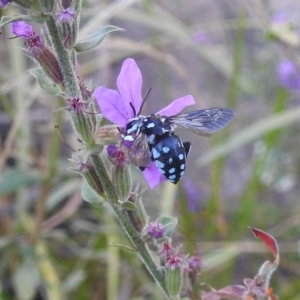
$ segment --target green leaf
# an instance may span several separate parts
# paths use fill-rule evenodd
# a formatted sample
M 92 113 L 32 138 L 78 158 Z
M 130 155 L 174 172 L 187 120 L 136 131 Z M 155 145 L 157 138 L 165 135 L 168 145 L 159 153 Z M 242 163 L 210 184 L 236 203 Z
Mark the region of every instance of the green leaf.
M 22 21 L 31 22 L 42 23 L 44 22 L 44 18 L 40 16 L 24 15 L 17 15 L 13 16 L 3 16 L 1 17 L 0 26 L 1 27 L 5 25 L 13 22 Z
M 88 184 L 85 179 L 82 185 L 81 194 L 81 195 L 84 200 L 95 206 L 99 206 L 104 203 L 104 199 L 99 196 Z
M 137 208 L 136 204 L 132 202 L 128 201 L 126 201 L 122 203 L 121 204 L 120 206 L 125 209 L 132 211 L 135 211 Z
M 161 216 L 157 221 L 162 224 L 164 225 L 165 231 L 165 235 L 170 237 L 174 231 L 177 225 L 178 221 L 178 219 L 174 217 L 166 216 Z
M 17 298 L 21 300 L 29 300 L 33 299 L 36 293 L 36 291 L 40 283 L 40 275 L 36 266 L 33 262 L 29 261 L 25 261 L 22 265 L 21 264 L 14 274 L 13 281 Z
M 5 171 L 1 174 L 0 183 L 0 196 L 3 196 L 14 192 L 20 188 L 42 182 L 43 181 L 43 177 L 41 173 L 30 171 L 32 170 L 20 169 L 14 169 Z
M 55 96 L 61 94 L 62 91 L 61 90 L 60 86 L 53 83 L 44 73 L 41 68 L 37 68 L 29 70 L 29 73 L 35 77 L 39 84 L 42 90 L 46 92 L 47 94 Z
M 80 40 L 79 41 L 74 48 L 78 52 L 82 52 L 90 50 L 98 46 L 107 35 L 113 32 L 121 31 L 125 30 L 121 28 L 116 26 L 110 25 L 108 25 L 96 31 L 89 34 L 84 38 Z

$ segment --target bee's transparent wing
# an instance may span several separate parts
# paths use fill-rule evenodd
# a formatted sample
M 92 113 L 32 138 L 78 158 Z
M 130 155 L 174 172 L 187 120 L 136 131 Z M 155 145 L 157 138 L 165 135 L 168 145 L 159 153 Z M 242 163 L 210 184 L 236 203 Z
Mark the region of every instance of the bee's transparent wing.
M 128 156 L 130 163 L 136 166 L 141 167 L 145 167 L 150 165 L 151 163 L 151 155 L 146 135 L 142 133 L 139 133 L 136 137 L 132 145 L 129 150 L 128 155 Z
M 235 114 L 232 110 L 224 108 L 211 108 L 209 109 L 199 110 L 184 114 L 180 114 L 168 117 L 169 122 L 174 125 L 182 128 L 190 130 L 197 134 L 201 136 L 208 136 L 224 128 L 233 118 Z

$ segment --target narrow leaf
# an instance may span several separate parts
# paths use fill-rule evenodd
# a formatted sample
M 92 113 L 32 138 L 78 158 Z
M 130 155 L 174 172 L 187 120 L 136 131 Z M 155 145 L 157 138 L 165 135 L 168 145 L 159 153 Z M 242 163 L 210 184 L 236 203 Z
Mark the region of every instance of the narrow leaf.
M 46 92 L 47 94 L 55 96 L 61 94 L 61 89 L 59 85 L 53 83 L 44 73 L 41 68 L 35 68 L 37 69 L 33 69 L 29 70 L 30 74 L 34 76 L 38 82 L 42 90 Z
M 102 198 L 90 187 L 86 181 L 85 179 L 82 185 L 81 194 L 81 195 L 84 200 L 90 203 L 95 206 L 99 206 L 100 205 L 104 202 L 103 198 Z
M 2 16 L 0 22 L 0 27 L 1 27 L 5 25 L 13 22 L 22 21 L 31 22 L 42 23 L 44 22 L 44 18 L 40 16 L 24 15 L 17 15 L 13 16 Z
M 32 262 L 28 261 L 26 261 L 17 269 L 13 277 L 13 281 L 15 289 L 17 296 L 18 299 L 23 300 L 29 300 L 33 299 L 36 294 L 37 289 L 40 282 L 40 275 L 36 266 Z
M 116 26 L 110 25 L 108 25 L 96 31 L 91 33 L 82 39 L 76 44 L 75 49 L 78 52 L 82 52 L 90 50 L 98 46 L 107 35 L 113 32 L 121 31 L 125 30 L 121 28 Z
M 19 188 L 35 184 L 40 182 L 43 180 L 43 176 L 40 173 L 31 171 L 32 170 L 20 169 L 16 169 L 12 170 L 8 170 L 4 171 L 1 175 L 0 182 L 0 196 L 3 196 L 14 192 L 18 190 Z
M 250 226 L 250 228 L 255 236 L 257 238 L 261 239 L 271 251 L 275 258 L 277 257 L 279 252 L 278 251 L 278 246 L 276 240 L 272 236 L 261 230 L 255 228 L 251 228 Z

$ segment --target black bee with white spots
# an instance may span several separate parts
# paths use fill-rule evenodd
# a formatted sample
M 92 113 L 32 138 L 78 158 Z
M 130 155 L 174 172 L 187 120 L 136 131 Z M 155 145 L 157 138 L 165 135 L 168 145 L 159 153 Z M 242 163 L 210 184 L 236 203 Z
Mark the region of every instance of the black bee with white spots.
M 178 127 L 190 130 L 201 136 L 208 136 L 224 128 L 233 118 L 235 114 L 232 110 L 224 108 L 210 108 L 183 114 L 179 114 L 171 116 L 165 116 L 157 114 L 146 116 L 139 115 L 131 119 L 128 123 L 123 134 L 123 140 L 132 142 L 129 152 L 129 158 L 131 163 L 141 168 L 148 166 L 154 161 L 160 172 L 171 182 L 175 184 L 179 181 L 185 172 L 186 164 L 186 160 L 191 148 L 191 142 L 182 142 L 180 138 L 175 133 L 175 128 Z

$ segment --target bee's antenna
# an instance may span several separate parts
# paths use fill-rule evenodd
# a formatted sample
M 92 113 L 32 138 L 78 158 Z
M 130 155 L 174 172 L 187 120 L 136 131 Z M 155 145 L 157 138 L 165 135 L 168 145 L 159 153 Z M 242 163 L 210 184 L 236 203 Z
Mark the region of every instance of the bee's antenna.
M 135 118 L 137 116 L 136 111 L 131 101 L 130 103 L 129 103 L 131 108 L 132 108 L 134 115 Z
M 138 113 L 138 116 L 140 114 L 142 109 L 144 105 L 146 100 L 150 93 L 152 88 L 149 88 L 143 99 L 140 109 Z

